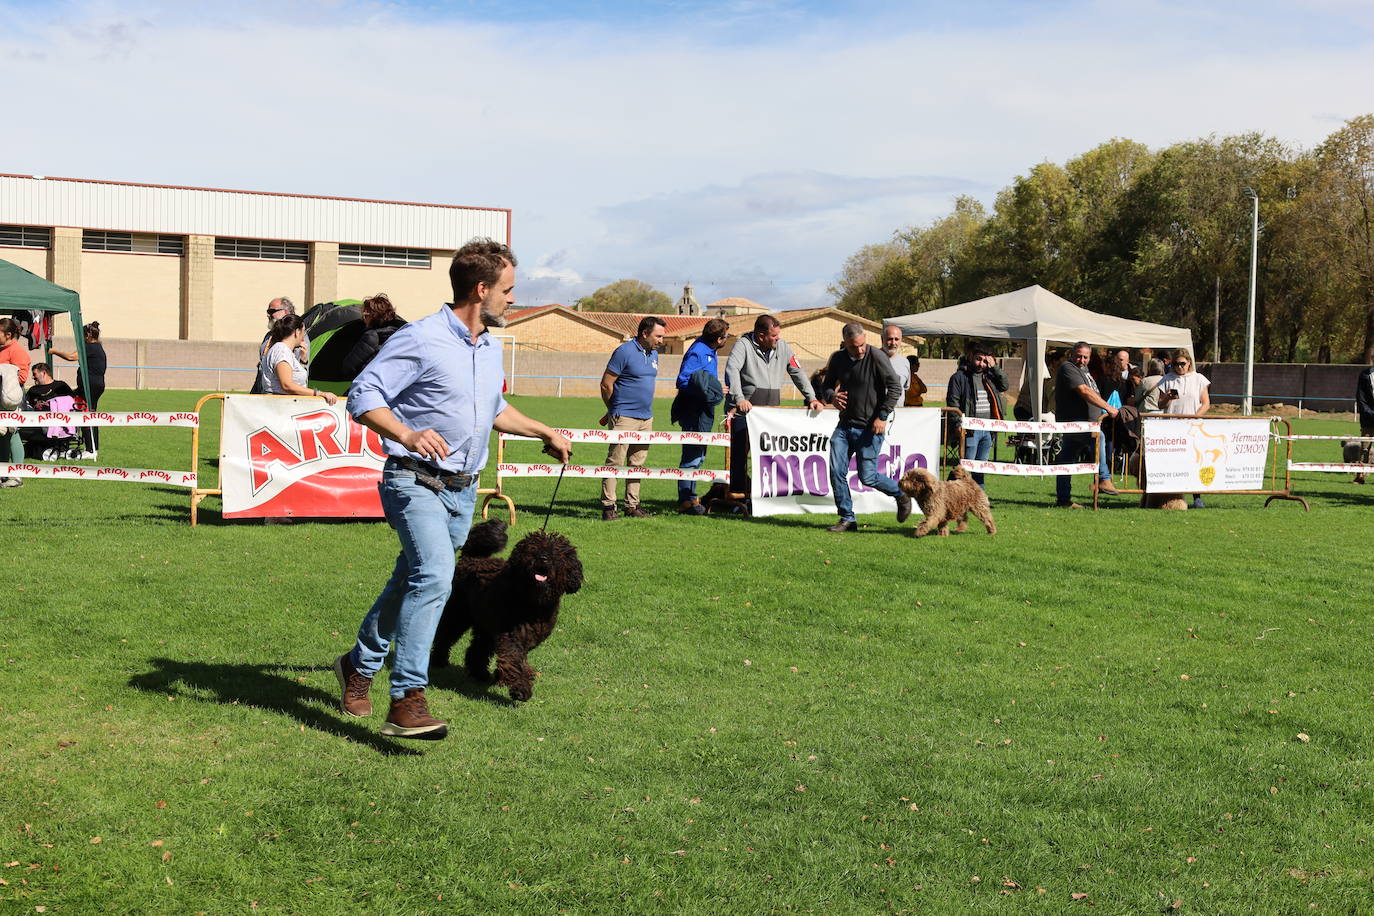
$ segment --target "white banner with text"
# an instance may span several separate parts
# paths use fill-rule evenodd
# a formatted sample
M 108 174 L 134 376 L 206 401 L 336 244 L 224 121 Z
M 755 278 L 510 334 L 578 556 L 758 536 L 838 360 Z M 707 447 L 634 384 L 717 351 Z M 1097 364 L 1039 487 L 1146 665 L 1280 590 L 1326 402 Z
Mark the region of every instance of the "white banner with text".
M 1147 416 L 1143 420 L 1143 438 L 1148 490 L 1153 493 L 1196 493 L 1263 489 L 1265 468 L 1270 442 L 1269 420 L 1265 418 L 1171 418 Z
M 752 511 L 755 516 L 807 513 L 834 514 L 835 505 L 831 491 L 829 467 L 830 440 L 839 418 L 834 409 L 812 413 L 806 410 L 759 407 L 748 412 L 748 428 L 751 445 Z M 941 411 L 937 408 L 898 408 L 887 428 L 877 462 L 877 472 L 898 480 L 910 468 L 938 469 Z M 855 457 L 849 461 L 848 480 L 856 515 L 894 511 L 894 499 L 859 483 Z

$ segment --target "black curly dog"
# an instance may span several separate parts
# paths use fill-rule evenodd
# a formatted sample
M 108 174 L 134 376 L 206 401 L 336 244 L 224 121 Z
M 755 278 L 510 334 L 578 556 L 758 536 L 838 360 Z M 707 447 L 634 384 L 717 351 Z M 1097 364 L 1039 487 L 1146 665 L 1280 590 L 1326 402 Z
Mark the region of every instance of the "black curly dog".
M 544 641 L 555 628 L 562 595 L 578 592 L 583 582 L 583 569 L 573 544 L 559 534 L 537 531 L 521 538 L 506 560 L 493 556 L 507 545 L 506 525 L 497 519 L 474 525 L 457 561 L 452 590 L 437 629 L 431 655 L 431 668 L 448 666 L 452 647 L 469 628 L 474 632 L 464 660 L 466 671 L 480 683 L 507 685 L 514 701 L 530 700 L 535 673 L 527 661 L 527 654 Z M 494 675 L 488 668 L 493 653 L 498 658 Z

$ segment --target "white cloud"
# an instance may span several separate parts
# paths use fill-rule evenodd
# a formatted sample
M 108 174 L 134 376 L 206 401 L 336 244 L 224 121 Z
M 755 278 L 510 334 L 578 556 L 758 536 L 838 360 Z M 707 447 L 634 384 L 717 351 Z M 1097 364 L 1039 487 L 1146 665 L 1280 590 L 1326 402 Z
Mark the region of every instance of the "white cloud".
M 1218 4 L 1070 2 L 1038 7 L 969 4 L 979 14 L 922 25 L 919 10 L 885 15 L 873 4 L 809 18 L 804 5 L 738 0 L 692 30 L 660 23 L 475 23 L 388 6 L 321 2 L 187 7 L 133 1 L 119 5 L 0 6 L 0 82 L 23 89 L 9 95 L 5 170 L 57 175 L 511 207 L 524 301 L 540 296 L 565 301 L 624 275 L 646 278 L 674 296 L 692 279 L 703 299 L 742 294 L 778 305 L 815 304 L 850 252 L 947 211 L 956 193 L 973 193 L 989 203 L 998 188 L 1039 160 L 1063 161 L 1117 135 L 1157 146 L 1198 136 L 1260 130 L 1300 146 L 1318 143 L 1341 119 L 1369 111 L 1374 72 L 1370 14 L 1352 0 Z

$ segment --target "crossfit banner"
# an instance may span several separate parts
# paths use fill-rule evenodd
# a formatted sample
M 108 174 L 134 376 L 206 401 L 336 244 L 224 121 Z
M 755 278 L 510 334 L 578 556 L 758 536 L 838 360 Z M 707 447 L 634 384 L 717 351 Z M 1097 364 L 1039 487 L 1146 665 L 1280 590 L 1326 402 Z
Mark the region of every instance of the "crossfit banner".
M 835 508 L 829 477 L 829 441 L 838 421 L 838 411 L 826 409 L 815 414 L 800 409 L 755 408 L 748 413 L 748 427 L 751 444 L 752 499 L 754 516 L 806 513 L 834 514 Z M 911 467 L 934 468 L 938 467 L 941 410 L 932 408 L 898 408 L 887 429 L 877 464 L 878 473 L 898 479 Z M 894 499 L 859 483 L 855 458 L 850 459 L 848 480 L 856 515 L 895 511 Z
M 224 397 L 220 452 L 220 472 L 224 518 L 278 517 L 383 517 L 377 488 L 385 456 L 379 435 L 352 421 L 341 400 L 331 408 L 322 399 L 274 396 L 232 395 Z
M 1270 436 L 1268 419 L 1233 418 L 1186 418 L 1174 419 L 1146 416 L 1143 420 L 1144 455 L 1148 490 L 1153 493 L 1190 493 L 1264 489 L 1265 465 L 1269 449 Z

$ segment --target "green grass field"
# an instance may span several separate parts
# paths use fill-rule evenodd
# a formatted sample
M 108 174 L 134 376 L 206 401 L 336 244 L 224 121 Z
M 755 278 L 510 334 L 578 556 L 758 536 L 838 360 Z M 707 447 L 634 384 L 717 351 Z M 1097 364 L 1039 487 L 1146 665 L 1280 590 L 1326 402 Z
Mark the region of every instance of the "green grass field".
M 124 483 L 39 481 L 0 494 L 12 570 L 0 624 L 4 733 L 0 769 L 0 911 L 19 913 L 1065 913 L 1366 913 L 1374 911 L 1374 771 L 1370 770 L 1374 488 L 1315 473 L 1294 481 L 1313 509 L 1251 496 L 1209 497 L 1205 512 L 1149 512 L 1120 496 L 1098 513 L 1051 510 L 1053 480 L 988 479 L 1000 533 L 915 540 L 888 515 L 864 517 L 861 534 L 828 535 L 829 516 L 682 518 L 670 481 L 643 484 L 654 520 L 601 523 L 594 481 L 564 481 L 551 524 L 579 545 L 588 585 L 566 601 L 558 630 L 531 658 L 541 672 L 533 702 L 518 706 L 445 670 L 430 690 L 431 706 L 452 728 L 447 741 L 406 743 L 379 736 L 385 690 L 375 684 L 373 720 L 343 718 L 331 669 L 393 564 L 397 541 L 384 523 L 225 522 L 211 498 L 191 529 L 186 490 Z M 101 464 L 170 469 L 189 467 L 190 431 L 119 429 L 102 432 Z M 599 403 L 517 398 L 521 410 L 564 426 L 593 426 Z M 193 393 L 115 391 L 104 409 L 189 410 Z M 525 531 L 542 520 L 552 481 L 511 481 Z M 1335 460 L 1334 443 L 1301 443 L 1300 458 Z M 1353 424 L 1305 420 L 1302 432 L 1353 433 Z M 676 463 L 660 446 L 650 464 Z M 212 410 L 203 439 L 216 443 Z

